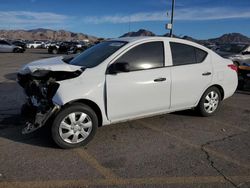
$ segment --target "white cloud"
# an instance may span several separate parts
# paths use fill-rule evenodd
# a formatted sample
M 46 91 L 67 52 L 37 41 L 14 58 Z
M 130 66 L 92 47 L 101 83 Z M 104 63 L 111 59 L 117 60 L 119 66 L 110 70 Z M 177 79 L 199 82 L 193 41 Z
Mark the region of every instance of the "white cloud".
M 194 20 L 192 21 L 203 20 L 215 20 L 224 19 L 245 18 L 250 18 L 250 9 L 240 10 L 236 10 L 232 8 L 209 8 L 196 7 L 192 8 L 180 8 L 175 10 L 175 20 L 184 20 L 189 21 Z M 96 24 L 107 23 L 115 23 L 113 24 L 120 23 L 138 22 L 149 21 L 166 21 L 170 18 L 167 17 L 167 12 L 161 11 L 157 11 L 159 12 L 145 12 L 137 13 L 129 15 L 116 15 L 98 16 L 94 16 L 84 17 L 83 20 L 86 23 L 92 23 Z
M 66 21 L 70 19 L 70 17 L 65 15 L 58 14 L 47 12 L 40 12 L 20 11 L 0 11 L 0 27 L 3 28 L 20 28 L 24 29 L 34 27 L 47 27 L 52 26 L 56 27 L 57 25 L 60 26 L 64 25 Z
M 215 20 L 226 19 L 245 18 L 250 18 L 250 9 L 242 9 L 242 10 L 230 8 L 221 7 L 207 8 L 203 8 L 198 7 L 194 8 L 189 8 L 177 9 L 176 12 L 176 17 L 174 17 L 178 20 Z

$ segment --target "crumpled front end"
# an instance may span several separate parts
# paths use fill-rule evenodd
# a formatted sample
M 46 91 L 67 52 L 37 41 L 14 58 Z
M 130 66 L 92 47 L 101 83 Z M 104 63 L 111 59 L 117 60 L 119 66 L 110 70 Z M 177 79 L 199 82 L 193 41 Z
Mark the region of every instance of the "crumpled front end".
M 60 86 L 58 82 L 63 80 L 70 79 L 77 77 L 83 72 L 83 68 L 75 71 L 58 71 L 46 70 L 42 69 L 42 70 L 37 69 L 36 71 L 22 74 L 22 72 L 18 73 L 17 77 L 18 83 L 22 86 L 27 97 L 26 103 L 22 107 L 22 115 L 27 119 L 26 126 L 21 133 L 27 134 L 32 132 L 36 130 L 45 125 L 48 121 L 55 113 L 59 111 L 61 107 L 53 102 L 52 99 L 55 94 Z

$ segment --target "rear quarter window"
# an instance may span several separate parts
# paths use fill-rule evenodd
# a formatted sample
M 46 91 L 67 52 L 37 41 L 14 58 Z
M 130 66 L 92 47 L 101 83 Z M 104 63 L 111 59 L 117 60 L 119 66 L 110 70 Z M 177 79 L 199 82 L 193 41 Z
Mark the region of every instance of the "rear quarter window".
M 198 48 L 195 48 L 196 55 L 196 59 L 197 63 L 200 63 L 204 61 L 207 56 L 207 52 L 205 52 L 205 51 Z

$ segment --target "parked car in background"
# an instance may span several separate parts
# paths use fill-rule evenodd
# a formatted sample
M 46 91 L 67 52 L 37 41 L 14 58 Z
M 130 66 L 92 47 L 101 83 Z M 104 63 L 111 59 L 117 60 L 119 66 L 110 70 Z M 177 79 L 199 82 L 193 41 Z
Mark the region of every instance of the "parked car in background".
M 80 53 L 86 49 L 87 47 L 82 45 L 77 42 L 61 42 L 61 43 L 53 45 L 50 45 L 48 48 L 48 53 L 57 54 L 66 53 L 64 54 L 73 53 Z
M 20 47 L 25 51 L 27 47 L 25 42 L 24 42 L 17 40 L 16 41 L 12 41 L 11 43 L 16 46 L 19 46 Z
M 44 42 L 38 41 L 33 41 L 35 42 L 31 42 L 27 44 L 27 48 L 41 48 L 41 47 L 43 43 Z
M 219 47 L 215 44 L 207 44 L 205 45 L 204 46 L 214 51 L 220 50 L 219 49 Z
M 48 42 L 44 42 L 41 46 L 41 48 L 46 49 L 50 48 L 48 47 L 50 46 L 58 43 L 56 42 L 46 41 Z
M 243 64 L 245 65 L 240 65 L 238 68 L 238 79 L 239 77 L 238 85 L 238 89 L 243 90 L 244 90 L 245 87 L 250 80 L 250 64 Z
M 250 44 L 224 44 L 226 45 L 221 45 L 217 51 L 216 52 L 222 56 L 226 58 L 228 58 L 232 60 L 237 66 L 246 64 L 250 64 Z
M 237 86 L 237 68 L 232 61 L 221 57 L 211 50 L 198 44 L 181 39 L 162 37 L 133 37 L 131 38 L 121 38 L 102 42 L 85 51 L 72 59 L 65 59 L 61 57 L 39 60 L 25 66 L 18 72 L 18 82 L 24 89 L 28 97 L 28 102 L 23 106 L 23 111 L 30 115 L 30 119 L 22 133 L 28 134 L 41 127 L 47 122 L 52 122 L 51 128 L 53 140 L 62 148 L 72 148 L 81 146 L 86 144 L 94 137 L 97 127 L 144 117 L 176 111 L 196 108 L 202 116 L 211 116 L 217 112 L 223 100 L 233 95 Z
M 22 48 L 22 47 L 14 45 L 4 40 L 0 40 L 0 52 L 11 52 L 18 53 L 22 53 L 26 50 Z

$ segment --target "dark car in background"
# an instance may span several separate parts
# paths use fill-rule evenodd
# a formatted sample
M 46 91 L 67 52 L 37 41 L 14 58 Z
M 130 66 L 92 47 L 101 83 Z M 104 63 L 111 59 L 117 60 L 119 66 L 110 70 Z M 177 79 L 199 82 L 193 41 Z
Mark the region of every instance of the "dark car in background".
M 77 53 L 81 53 L 82 52 L 88 48 L 87 45 L 83 45 L 77 42 L 62 42 L 57 44 L 51 45 L 48 47 L 48 53 L 55 54 L 65 53 L 66 54 L 73 53 L 73 54 Z
M 20 41 L 16 40 L 17 41 L 12 41 L 12 43 L 13 45 L 21 47 L 24 51 L 26 50 L 27 46 L 25 42 Z
M 14 45 L 4 40 L 0 40 L 0 52 L 4 52 L 9 53 L 13 52 L 14 53 L 23 53 L 25 51 L 22 47 Z

